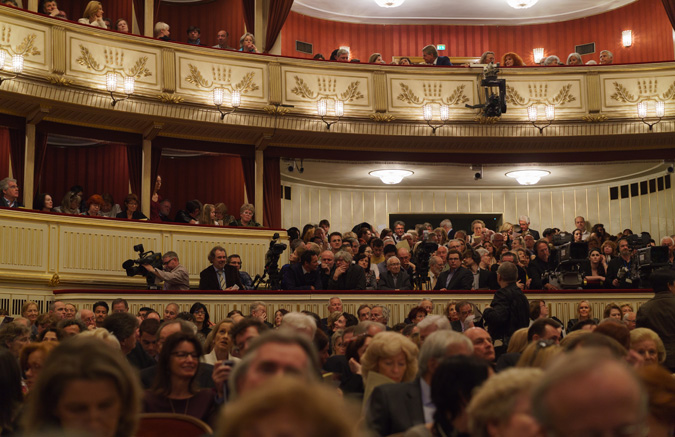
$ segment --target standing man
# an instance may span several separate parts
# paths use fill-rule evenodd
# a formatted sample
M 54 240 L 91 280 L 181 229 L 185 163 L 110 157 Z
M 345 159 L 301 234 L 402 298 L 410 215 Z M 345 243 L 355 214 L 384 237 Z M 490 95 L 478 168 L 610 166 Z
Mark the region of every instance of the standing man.
M 213 48 L 226 49 L 233 49 L 235 48 L 229 46 L 227 42 L 227 41 L 229 37 L 229 33 L 225 30 L 219 30 L 217 33 L 217 44 L 211 47 Z
M 2 197 L 0 200 L 0 206 L 4 207 L 15 208 L 24 207 L 18 200 L 19 194 L 19 190 L 18 185 L 16 179 L 12 179 L 8 177 L 0 180 L 0 189 L 2 192 Z
M 452 64 L 448 56 L 439 56 L 436 47 L 432 45 L 428 45 L 422 49 L 424 60 L 426 64 L 431 65 L 440 65 L 451 66 Z
M 199 289 L 204 290 L 238 290 L 243 288 L 238 270 L 234 267 L 227 264 L 227 254 L 224 248 L 220 246 L 216 246 L 209 252 L 208 260 L 213 264 L 200 272 L 200 278 Z
M 180 264 L 178 256 L 176 252 L 170 251 L 165 253 L 162 260 L 163 270 L 158 270 L 150 265 L 142 264 L 145 269 L 156 276 L 156 282 L 164 281 L 163 290 L 189 290 L 189 274 L 186 268 Z
M 331 250 L 334 254 L 341 250 L 342 246 L 342 235 L 338 232 L 334 232 L 330 234 L 329 239 L 329 243 Z
M 586 225 L 585 218 L 581 216 L 577 216 L 575 219 L 575 228 L 580 230 L 582 233 L 582 238 L 585 242 L 590 236 L 590 232 L 586 229 Z
M 530 219 L 528 216 L 524 215 L 520 216 L 518 220 L 521 231 L 519 235 L 523 236 L 529 233 L 534 239 L 536 241 L 540 239 L 540 235 L 538 231 L 530 229 Z
M 664 344 L 666 352 L 666 359 L 665 366 L 669 368 L 671 372 L 675 372 L 675 319 L 673 316 L 675 313 L 675 272 L 666 267 L 655 271 L 650 276 L 650 281 L 655 294 L 653 298 L 641 305 L 634 320 L 637 327 L 649 328 L 658 334 Z M 627 316 L 633 313 L 628 312 L 624 318 L 625 321 Z
M 395 242 L 398 243 L 402 241 L 403 240 L 403 236 L 405 232 L 405 223 L 402 221 L 396 221 L 394 224 L 393 232 L 393 237 Z
M 448 219 L 444 219 L 440 224 L 440 228 L 441 226 L 445 231 L 447 235 L 447 239 L 450 240 L 454 239 L 456 231 L 453 228 L 452 222 Z

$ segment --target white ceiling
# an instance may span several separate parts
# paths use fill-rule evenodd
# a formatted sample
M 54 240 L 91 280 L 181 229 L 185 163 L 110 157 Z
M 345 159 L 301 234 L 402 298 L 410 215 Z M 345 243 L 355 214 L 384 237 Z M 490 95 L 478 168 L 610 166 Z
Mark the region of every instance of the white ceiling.
M 527 9 L 513 9 L 503 0 L 406 0 L 404 4 L 396 8 L 381 8 L 372 0 L 295 0 L 292 10 L 298 13 L 327 20 L 360 23 L 385 24 L 454 24 L 477 25 L 518 25 L 564 21 L 599 14 L 631 3 L 637 0 L 539 0 L 537 4 Z
M 504 176 L 508 171 L 528 169 L 540 169 L 550 171 L 551 174 L 541 179 L 535 187 L 566 187 L 623 181 L 631 178 L 666 174 L 667 165 L 660 161 L 619 162 L 578 164 L 488 165 L 484 166 L 482 180 L 473 180 L 476 170 L 472 170 L 470 165 L 430 164 L 391 162 L 359 162 L 303 160 L 304 172 L 299 174 L 297 169 L 290 173 L 287 168 L 292 161 L 281 159 L 281 177 L 284 181 L 324 187 L 390 189 L 397 187 L 408 189 L 456 188 L 469 189 L 507 189 L 523 188 L 514 179 Z M 384 185 L 379 178 L 367 174 L 373 170 L 396 168 L 414 171 L 412 176 L 405 178 L 399 185 Z M 301 161 L 297 160 L 298 167 Z

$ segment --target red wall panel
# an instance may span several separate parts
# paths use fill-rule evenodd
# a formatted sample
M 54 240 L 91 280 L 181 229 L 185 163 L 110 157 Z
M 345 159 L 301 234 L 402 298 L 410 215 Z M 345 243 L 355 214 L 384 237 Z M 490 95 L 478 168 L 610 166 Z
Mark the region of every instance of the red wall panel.
M 181 42 L 187 42 L 187 29 L 191 24 L 201 28 L 201 43 L 211 47 L 216 44 L 216 33 L 223 28 L 229 32 L 229 46 L 239 49 L 239 39 L 244 32 L 243 9 L 241 0 L 217 0 L 209 3 L 193 5 L 170 3 L 162 3 L 159 8 L 157 21 L 165 22 L 170 25 L 171 39 Z
M 102 3 L 104 11 L 104 17 L 111 19 L 113 25 L 118 18 L 125 18 L 127 21 L 131 30 L 132 10 L 132 0 L 121 0 L 107 1 L 103 0 Z M 58 1 L 57 3 L 60 9 L 66 12 L 70 20 L 75 21 L 82 17 L 82 15 L 89 1 Z M 40 0 L 39 4 L 42 4 L 42 0 Z
M 520 54 L 527 64 L 533 64 L 532 48 L 545 47 L 545 55 L 558 55 L 564 62 L 576 45 L 596 42 L 596 53 L 583 56 L 584 62 L 593 59 L 598 60 L 600 50 L 607 49 L 614 53 L 614 63 L 670 61 L 675 58 L 673 50 L 672 28 L 664 9 L 661 0 L 640 0 L 627 6 L 602 14 L 564 22 L 522 26 L 502 26 L 382 25 L 335 22 L 318 19 L 291 12 L 282 31 L 282 55 L 312 58 L 295 50 L 295 40 L 314 43 L 314 53 L 323 53 L 326 59 L 334 49 L 340 46 L 350 46 L 353 56 L 365 63 L 373 52 L 380 52 L 388 63 L 394 56 L 420 56 L 424 45 L 444 43 L 447 48 L 441 55 L 458 56 L 479 56 L 486 50 L 493 50 L 500 59 L 504 52 L 513 51 Z M 633 31 L 633 46 L 625 49 L 621 44 L 621 32 L 628 29 Z

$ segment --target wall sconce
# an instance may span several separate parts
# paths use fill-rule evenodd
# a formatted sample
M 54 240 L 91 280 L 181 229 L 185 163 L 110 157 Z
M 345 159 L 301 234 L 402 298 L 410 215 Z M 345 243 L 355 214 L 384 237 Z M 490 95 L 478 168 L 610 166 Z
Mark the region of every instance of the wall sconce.
M 528 119 L 535 127 L 539 129 L 541 135 L 543 134 L 543 130 L 547 127 L 551 125 L 553 120 L 555 119 L 555 109 L 554 105 L 545 105 L 545 117 L 548 122 L 548 124 L 541 126 L 537 126 L 538 110 L 536 105 L 531 105 L 533 106 L 528 107 Z
M 329 122 L 325 120 L 327 113 L 327 108 L 328 104 L 326 99 L 322 99 L 317 102 L 317 113 L 321 118 L 321 119 L 326 125 L 328 131 L 332 125 L 338 123 L 341 119 L 344 114 L 344 105 L 343 101 L 338 100 L 334 100 L 334 105 L 335 115 L 337 118 L 335 121 Z
M 232 109 L 229 111 L 224 111 L 220 108 L 223 102 L 224 92 L 224 88 L 215 88 L 213 91 L 213 103 L 217 108 L 221 115 L 221 120 L 224 120 L 225 116 L 235 112 L 241 103 L 241 92 L 238 90 L 231 90 L 231 103 Z
M 21 54 L 17 54 L 12 56 L 12 61 L 11 70 L 15 75 L 8 77 L 0 77 L 0 85 L 5 81 L 12 80 L 19 76 L 22 72 L 24 67 L 24 56 Z M 7 54 L 4 50 L 0 50 L 0 70 L 4 69 L 6 60 Z
M 537 64 L 539 64 L 544 57 L 544 48 L 534 48 L 533 50 L 533 54 L 534 62 Z
M 649 130 L 652 131 L 654 125 L 658 124 L 665 115 L 665 102 L 661 101 L 655 101 L 655 114 L 658 119 L 654 122 L 650 123 L 646 121 L 648 110 L 648 101 L 644 101 L 637 104 L 638 117 L 642 120 L 642 122 L 649 126 Z
M 625 48 L 632 46 L 632 31 L 630 30 L 626 30 L 622 32 L 622 43 Z
M 424 118 L 428 125 L 428 126 L 432 128 L 432 135 L 436 135 L 436 130 L 444 126 L 449 120 L 449 107 L 446 105 L 440 104 L 440 118 L 442 123 L 438 125 L 433 125 L 431 122 L 433 118 L 433 106 L 430 104 L 425 104 L 423 107 L 423 114 Z
M 106 73 L 106 90 L 110 93 L 112 101 L 111 105 L 114 107 L 118 101 L 122 101 L 127 99 L 134 93 L 135 87 L 135 77 L 124 77 L 124 92 L 126 95 L 126 97 L 118 99 L 115 98 L 113 93 L 117 90 L 117 73 L 113 72 Z

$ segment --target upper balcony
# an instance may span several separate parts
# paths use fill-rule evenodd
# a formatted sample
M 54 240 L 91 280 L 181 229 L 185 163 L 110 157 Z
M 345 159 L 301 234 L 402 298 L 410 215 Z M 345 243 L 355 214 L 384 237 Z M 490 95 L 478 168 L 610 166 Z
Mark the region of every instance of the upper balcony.
M 168 42 L 85 26 L 10 8 L 0 11 L 1 47 L 8 55 L 2 77 L 8 77 L 12 54 L 24 54 L 24 73 L 0 86 L 0 112 L 29 118 L 40 111 L 47 121 L 140 133 L 156 129 L 160 136 L 277 148 L 279 156 L 291 150 L 343 149 L 364 152 L 410 152 L 413 147 L 420 160 L 436 160 L 439 154 L 532 153 L 542 154 L 577 151 L 623 151 L 634 153 L 639 144 L 641 158 L 665 155 L 675 142 L 675 64 L 670 62 L 591 66 L 503 68 L 499 77 L 506 80 L 507 112 L 499 118 L 487 118 L 465 105 L 477 105 L 485 99 L 481 83 L 482 68 L 347 64 L 268 55 L 248 54 Z M 112 106 L 110 93 L 106 91 L 106 73 L 117 72 L 118 82 L 116 97 L 123 97 L 124 78 L 133 77 L 136 85 L 131 97 Z M 528 107 L 538 105 L 540 124 L 543 120 L 544 105 L 555 105 L 555 121 L 540 133 L 528 120 Z M 665 117 L 651 130 L 638 117 L 637 104 L 648 101 L 648 117 L 653 120 L 655 101 L 665 102 Z M 432 104 L 434 123 L 439 124 L 440 104 L 449 107 L 449 122 L 433 134 L 423 115 L 423 105 Z M 222 118 L 212 99 L 215 88 L 224 89 L 223 110 L 231 110 L 231 94 L 236 91 L 242 98 L 236 111 Z M 334 101 L 343 102 L 344 116 L 329 129 L 316 112 L 318 100 L 328 100 L 326 121 L 334 121 Z

